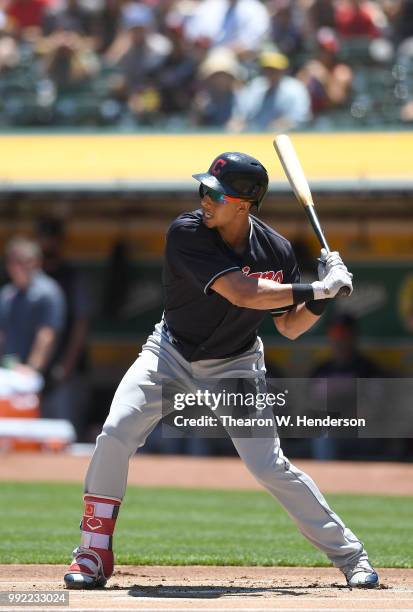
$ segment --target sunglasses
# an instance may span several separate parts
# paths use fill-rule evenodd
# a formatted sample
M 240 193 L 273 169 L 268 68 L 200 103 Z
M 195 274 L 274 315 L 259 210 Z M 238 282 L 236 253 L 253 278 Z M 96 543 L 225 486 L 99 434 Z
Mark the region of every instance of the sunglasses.
M 208 196 L 212 201 L 216 203 L 220 203 L 239 202 L 243 200 L 242 198 L 229 196 L 218 191 L 205 186 L 201 184 L 201 188 L 200 192 L 201 198 Z

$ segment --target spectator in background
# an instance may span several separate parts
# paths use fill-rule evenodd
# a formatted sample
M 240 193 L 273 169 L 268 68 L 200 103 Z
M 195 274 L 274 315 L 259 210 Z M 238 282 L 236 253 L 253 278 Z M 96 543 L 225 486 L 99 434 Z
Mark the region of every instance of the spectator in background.
M 183 34 L 183 26 L 184 22 L 189 15 L 192 14 L 199 2 L 192 0 L 154 0 L 156 1 L 147 3 L 153 8 L 154 13 L 155 29 L 161 33 L 168 37 L 171 27 L 175 29 L 180 28 Z
M 18 66 L 21 58 L 20 50 L 16 38 L 9 33 L 7 27 L 7 19 L 5 14 L 0 8 L 0 74 L 9 72 Z
M 42 69 L 44 76 L 51 80 L 59 92 L 69 91 L 74 88 L 88 84 L 91 77 L 97 75 L 100 69 L 100 63 L 98 58 L 92 50 L 90 40 L 72 28 L 72 23 L 70 19 L 66 20 L 63 19 L 56 24 L 57 29 L 49 36 L 41 39 L 36 46 L 37 53 L 42 59 Z
M 6 4 L 6 13 L 16 34 L 25 38 L 29 38 L 33 39 L 38 38 L 41 34 L 41 28 L 46 11 L 49 5 L 54 3 L 50 0 L 9 0 Z
M 153 31 L 154 20 L 152 11 L 148 6 L 138 3 L 129 3 L 123 8 L 122 17 L 122 30 L 106 54 L 106 59 L 110 65 L 119 69 L 121 76 L 114 89 L 116 94 L 122 99 L 126 98 L 130 112 L 139 120 L 144 122 L 159 118 L 161 99 L 157 81 L 157 75 L 171 50 L 171 44 L 165 36 Z
M 234 113 L 238 91 L 241 85 L 242 67 L 238 61 L 234 52 L 226 48 L 212 49 L 199 69 L 200 90 L 194 99 L 192 109 L 192 119 L 195 124 L 203 126 L 226 127 Z
M 273 43 L 279 51 L 288 57 L 290 61 L 299 53 L 303 51 L 304 45 L 304 14 L 302 8 L 293 0 L 272 0 L 267 5 L 271 15 L 271 39 Z
M 380 35 L 381 27 L 384 27 L 383 14 L 377 3 L 373 4 L 365 0 L 337 0 L 335 7 L 335 27 L 339 35 L 346 38 L 362 37 L 375 38 Z
M 328 28 L 321 28 L 317 34 L 317 43 L 318 45 L 316 57 L 307 62 L 296 76 L 305 84 L 309 92 L 311 99 L 312 111 L 314 115 L 327 111 L 334 108 L 343 106 L 348 100 L 351 89 L 353 75 L 350 67 L 338 61 L 339 44 L 334 31 Z
M 64 227 L 60 220 L 51 218 L 42 220 L 38 225 L 37 232 L 43 255 L 43 270 L 59 285 L 66 299 L 67 311 L 61 335 L 53 353 L 47 372 L 46 387 L 42 403 L 42 411 L 45 416 L 52 418 L 64 418 L 70 420 L 75 428 L 79 440 L 83 438 L 87 421 L 87 414 L 89 387 L 87 378 L 88 367 L 87 343 L 91 310 L 91 304 L 87 280 L 77 267 L 63 258 L 64 236 Z
M 386 376 L 385 372 L 377 365 L 361 353 L 358 347 L 358 326 L 355 318 L 348 314 L 341 314 L 334 317 L 329 324 L 327 333 L 330 347 L 330 357 L 315 368 L 311 373 L 311 377 L 317 379 L 328 379 L 328 406 L 332 408 L 341 416 L 348 416 L 348 411 L 354 410 L 355 384 L 350 381 L 359 378 L 378 378 Z M 343 454 L 355 453 L 359 450 L 364 451 L 375 448 L 376 440 L 370 443 L 366 440 L 362 440 L 361 447 L 357 439 L 317 438 L 312 440 L 313 457 L 317 459 L 337 459 L 344 458 Z M 325 396 L 325 385 L 321 384 L 320 391 L 322 397 L 317 397 L 318 384 L 314 384 L 313 389 L 314 401 L 322 406 L 322 400 Z
M 315 34 L 320 28 L 324 27 L 335 28 L 335 15 L 334 4 L 332 0 L 312 0 L 306 12 L 306 29 L 315 36 Z
M 229 127 L 236 132 L 243 129 L 281 131 L 298 127 L 303 125 L 311 119 L 311 104 L 309 95 L 303 83 L 296 78 L 286 75 L 285 72 L 289 65 L 288 58 L 280 53 L 266 51 L 261 54 L 259 58 L 261 74 L 248 83 L 238 97 L 237 106 Z
M 122 6 L 125 4 L 125 0 L 105 0 L 101 9 L 95 17 L 92 24 L 93 33 L 96 39 L 96 49 L 99 54 L 105 54 L 115 40 L 121 26 Z
M 29 374 L 34 371 L 43 375 L 47 370 L 60 333 L 63 327 L 65 314 L 65 301 L 63 293 L 57 283 L 50 277 L 41 271 L 41 252 L 38 243 L 17 236 L 7 244 L 5 252 L 6 269 L 11 281 L 0 290 L 0 333 L 2 358 L 15 363 L 15 368 Z
M 404 123 L 412 125 L 413 121 L 413 100 L 410 100 L 407 102 L 401 107 L 400 112 L 400 120 Z
M 59 3 L 56 7 L 52 7 L 45 13 L 42 24 L 43 31 L 43 35 L 48 36 L 56 31 L 69 29 L 83 36 L 90 36 L 92 33 L 92 23 L 93 15 L 88 11 L 82 7 L 78 0 L 65 0 L 63 5 Z
M 18 66 L 20 58 L 20 52 L 15 40 L 11 37 L 7 36 L 0 38 L 0 74 L 8 72 L 14 69 Z
M 190 40 L 195 41 L 201 39 L 209 41 L 210 47 L 225 46 L 230 48 L 242 59 L 249 59 L 254 56 L 256 51 L 270 38 L 270 17 L 266 6 L 258 0 L 202 0 L 192 16 L 187 21 L 185 28 L 185 34 Z
M 338 314 L 329 323 L 327 332 L 331 354 L 329 358 L 318 366 L 314 371 L 312 375 L 321 377 L 338 376 L 350 378 L 367 378 L 380 376 L 384 375 L 383 371 L 373 362 L 361 353 L 358 347 L 358 327 L 356 319 L 351 314 Z
M 171 48 L 166 56 L 158 73 L 157 79 L 161 98 L 161 111 L 164 116 L 175 116 L 179 114 L 186 116 L 189 111 L 195 90 L 194 83 L 199 60 L 192 44 L 184 37 L 182 29 L 179 24 L 170 23 L 170 25 L 166 24 L 163 30 L 167 36 L 171 44 Z
M 413 0 L 401 0 L 394 22 L 393 39 L 396 44 L 400 44 L 405 40 L 413 37 Z

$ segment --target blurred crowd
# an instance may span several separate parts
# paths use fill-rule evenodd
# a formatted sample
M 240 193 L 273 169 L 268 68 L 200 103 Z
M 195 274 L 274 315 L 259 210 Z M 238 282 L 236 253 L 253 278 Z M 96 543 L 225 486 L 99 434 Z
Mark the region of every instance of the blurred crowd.
M 85 0 L 0 0 L 0 126 L 113 126 L 126 129 L 142 127 L 178 130 L 205 128 L 233 131 L 282 130 L 307 127 L 330 128 L 405 124 L 413 121 L 413 0 Z

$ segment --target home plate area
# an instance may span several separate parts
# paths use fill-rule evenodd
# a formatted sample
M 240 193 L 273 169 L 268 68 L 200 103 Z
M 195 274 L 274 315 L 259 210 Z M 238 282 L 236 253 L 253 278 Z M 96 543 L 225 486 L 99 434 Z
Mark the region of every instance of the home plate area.
M 190 566 L 118 566 L 117 570 L 105 589 L 89 591 L 69 591 L 69 610 L 96 610 L 103 609 L 136 610 L 247 610 L 256 611 L 269 609 L 284 610 L 413 610 L 413 569 L 380 569 L 381 588 L 369 590 L 350 589 L 345 584 L 342 574 L 333 568 L 232 567 Z M 38 565 L 5 565 L 0 568 L 0 591 L 58 591 L 63 588 L 62 579 L 66 566 Z M 16 610 L 15 606 L 0 608 L 2 610 Z M 54 608 L 41 607 L 43 611 Z

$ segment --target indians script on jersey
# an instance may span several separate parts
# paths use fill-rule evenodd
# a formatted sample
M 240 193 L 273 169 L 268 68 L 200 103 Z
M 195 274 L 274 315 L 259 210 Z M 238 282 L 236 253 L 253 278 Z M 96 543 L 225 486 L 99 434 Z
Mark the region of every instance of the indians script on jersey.
M 272 280 L 279 283 L 283 283 L 283 271 L 281 270 L 277 271 L 255 272 L 250 273 L 250 266 L 244 266 L 242 269 L 243 274 L 251 278 L 260 278 L 265 279 Z

